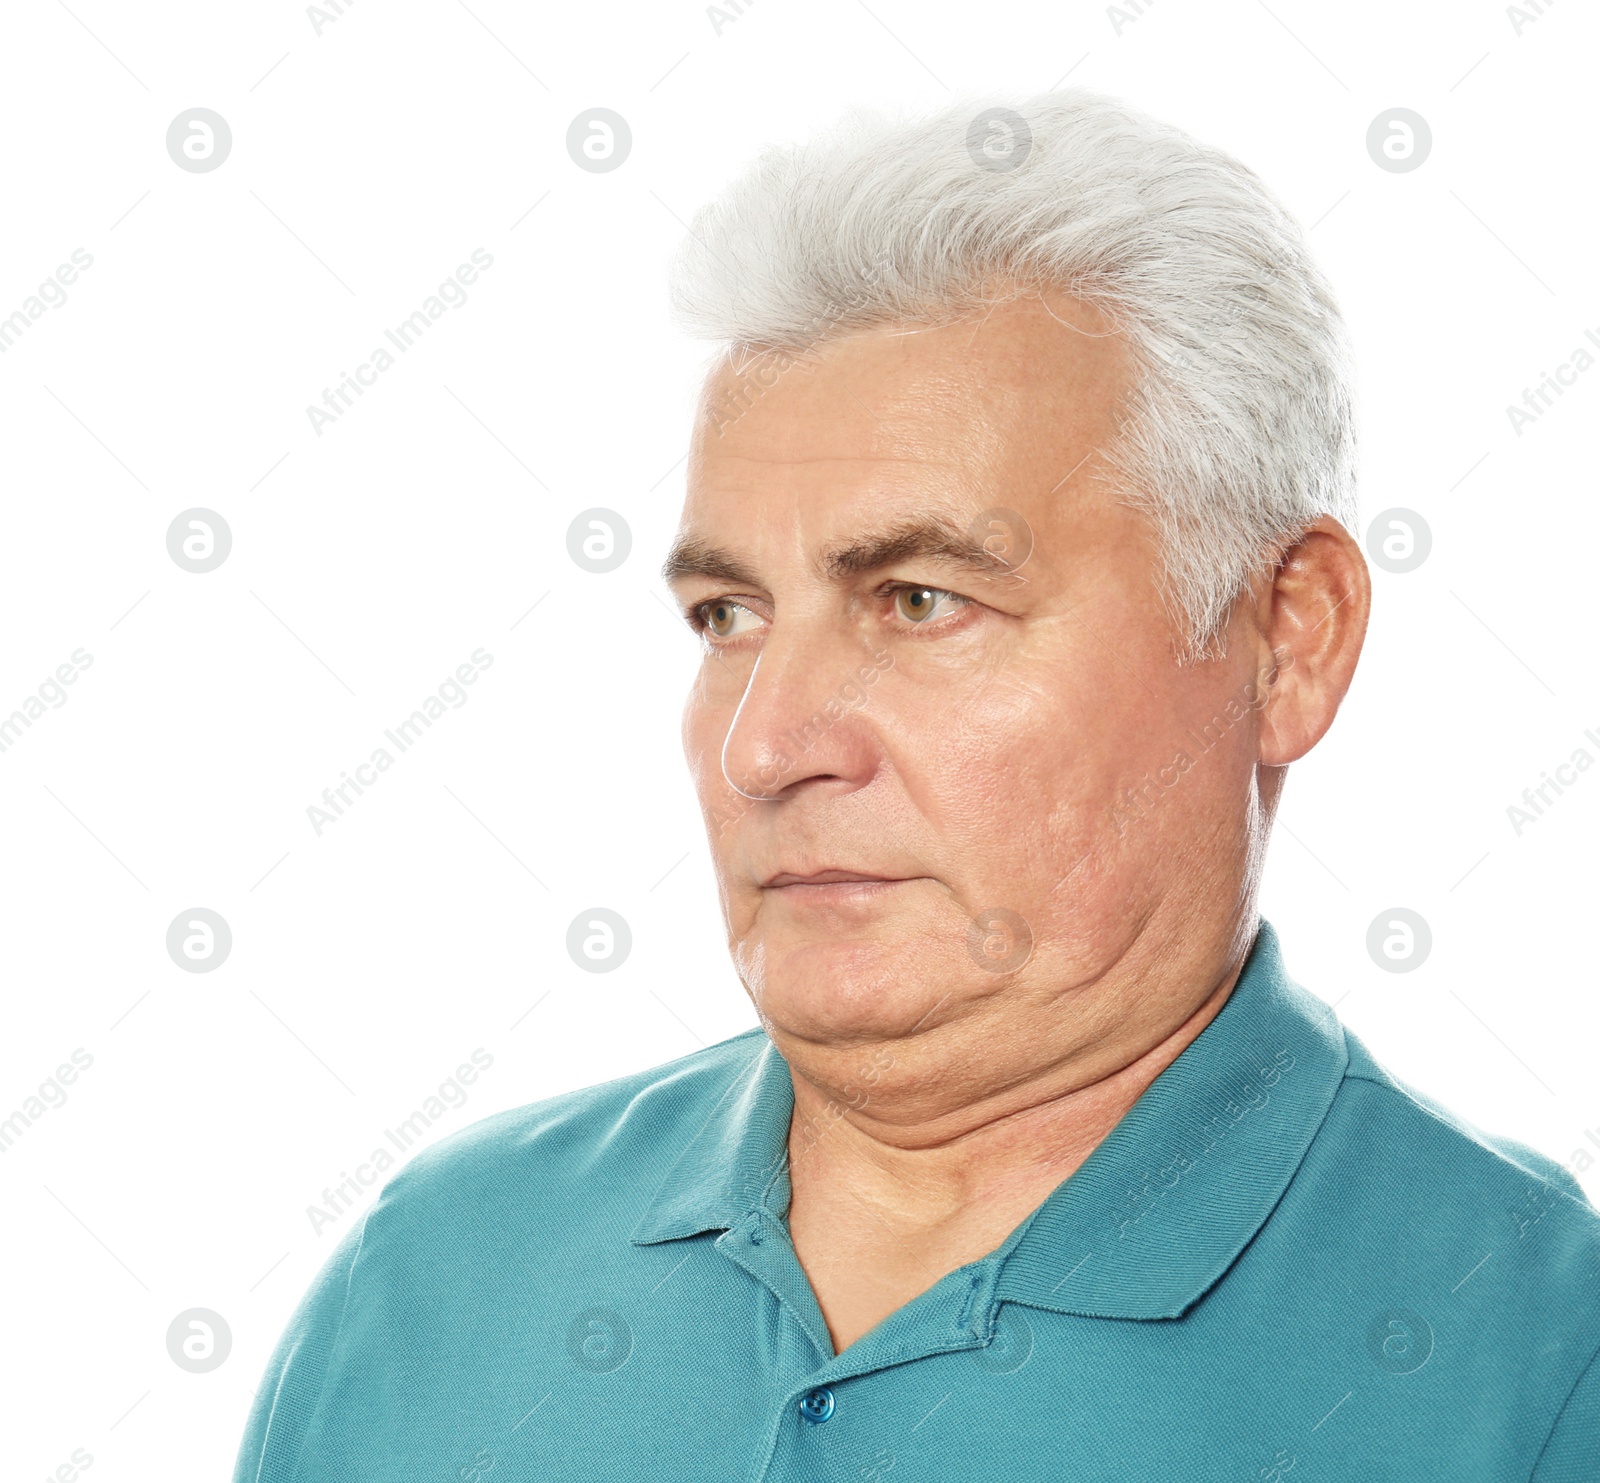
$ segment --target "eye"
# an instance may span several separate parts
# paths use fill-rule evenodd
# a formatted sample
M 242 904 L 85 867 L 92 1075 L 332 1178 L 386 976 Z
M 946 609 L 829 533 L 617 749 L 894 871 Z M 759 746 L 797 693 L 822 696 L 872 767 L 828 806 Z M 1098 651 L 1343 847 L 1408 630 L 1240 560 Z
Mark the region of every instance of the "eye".
M 720 599 L 702 604 L 695 610 L 705 631 L 717 639 L 728 639 L 749 631 L 759 622 L 757 615 L 741 604 L 725 599 Z
M 967 599 L 945 589 L 908 585 L 897 588 L 894 593 L 894 605 L 897 615 L 916 625 L 922 625 L 934 618 L 948 616 L 967 604 Z

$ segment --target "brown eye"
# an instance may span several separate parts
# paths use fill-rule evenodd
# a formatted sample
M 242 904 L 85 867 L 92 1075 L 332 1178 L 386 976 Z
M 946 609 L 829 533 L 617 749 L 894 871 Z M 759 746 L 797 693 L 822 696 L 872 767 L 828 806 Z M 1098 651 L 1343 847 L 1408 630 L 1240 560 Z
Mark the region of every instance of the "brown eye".
M 895 606 L 899 615 L 914 623 L 923 623 L 939 609 L 939 599 L 954 596 L 939 589 L 924 587 L 908 587 L 899 589 L 895 595 Z
M 756 622 L 756 615 L 740 603 L 724 599 L 704 603 L 699 610 L 704 630 L 711 637 L 720 640 L 738 636 L 753 629 Z

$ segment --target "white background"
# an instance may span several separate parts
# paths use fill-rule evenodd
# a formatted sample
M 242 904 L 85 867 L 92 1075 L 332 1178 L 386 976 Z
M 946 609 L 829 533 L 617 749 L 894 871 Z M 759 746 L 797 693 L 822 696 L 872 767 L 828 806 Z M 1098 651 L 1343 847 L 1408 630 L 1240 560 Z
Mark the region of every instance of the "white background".
M 354 1214 L 315 1234 L 306 1210 L 478 1047 L 494 1064 L 429 1138 L 489 1113 L 676 1057 L 755 1022 L 725 956 L 704 837 L 678 751 L 677 714 L 696 654 L 654 575 L 677 516 L 692 390 L 707 353 L 669 322 L 664 269 L 689 217 L 763 142 L 805 135 L 853 103 L 929 106 L 976 92 L 1026 97 L 1064 80 L 1124 96 L 1252 164 L 1301 219 L 1350 319 L 1360 360 L 1364 520 L 1393 505 L 1422 512 L 1435 542 L 1420 570 L 1375 576 L 1375 613 L 1360 674 L 1332 736 L 1292 773 L 1264 896 L 1291 966 L 1395 1071 L 1477 1122 L 1568 1161 L 1600 1121 L 1592 918 L 1599 768 L 1517 836 L 1505 810 L 1600 727 L 1594 639 L 1596 369 L 1518 437 L 1505 409 L 1600 327 L 1595 278 L 1593 10 L 1562 4 L 1518 30 L 1499 3 L 1159 2 L 1116 23 L 1102 5 L 762 0 L 718 29 L 698 3 L 525 6 L 497 0 L 360 0 L 319 30 L 300 5 L 20 0 L 6 8 L 0 319 L 81 248 L 94 265 L 0 357 L 0 714 L 10 713 L 80 646 L 94 663 L 0 759 L 6 1025 L 0 1040 L 0 1118 L 81 1047 L 94 1065 L 0 1157 L 6 1336 L 0 1422 L 6 1476 L 41 1479 L 83 1447 L 98 1480 L 227 1477 L 254 1386 L 293 1304 Z M 447 716 L 318 838 L 305 811 L 480 646 L 495 661 Z M 319 437 L 305 412 L 479 247 L 495 260 L 456 308 Z M 568 922 L 593 905 L 624 914 L 634 949 L 615 973 L 582 973 L 564 950 Z M 586 574 L 566 554 L 568 522 L 593 505 L 624 515 L 635 549 L 612 575 Z M 568 123 L 598 105 L 629 120 L 634 150 L 615 173 L 585 174 L 565 153 Z M 1391 175 L 1366 156 L 1368 123 L 1396 105 L 1421 112 L 1435 138 L 1424 168 Z M 168 923 L 195 905 L 222 913 L 235 941 L 217 972 L 182 973 L 164 950 Z M 235 544 L 217 571 L 194 576 L 167 556 L 167 525 L 192 505 L 221 512 Z M 1435 944 L 1416 972 L 1387 974 L 1366 953 L 1368 923 L 1395 905 L 1422 913 Z M 168 123 L 198 105 L 229 121 L 233 152 L 214 173 L 185 173 L 165 153 Z M 225 1364 L 194 1376 L 167 1358 L 168 1323 L 194 1306 L 222 1314 L 234 1339 Z

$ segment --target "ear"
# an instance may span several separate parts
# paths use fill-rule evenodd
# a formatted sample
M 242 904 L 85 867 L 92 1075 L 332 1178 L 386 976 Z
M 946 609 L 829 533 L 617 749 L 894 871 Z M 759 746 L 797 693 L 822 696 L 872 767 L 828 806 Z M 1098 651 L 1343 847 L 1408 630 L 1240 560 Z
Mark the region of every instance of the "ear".
M 1314 522 L 1288 550 L 1256 596 L 1255 615 L 1265 670 L 1277 669 L 1271 683 L 1271 699 L 1261 712 L 1258 761 L 1265 766 L 1284 766 L 1306 755 L 1328 730 L 1351 682 L 1362 647 L 1370 611 L 1371 587 L 1367 564 L 1357 542 L 1339 522 L 1326 515 Z

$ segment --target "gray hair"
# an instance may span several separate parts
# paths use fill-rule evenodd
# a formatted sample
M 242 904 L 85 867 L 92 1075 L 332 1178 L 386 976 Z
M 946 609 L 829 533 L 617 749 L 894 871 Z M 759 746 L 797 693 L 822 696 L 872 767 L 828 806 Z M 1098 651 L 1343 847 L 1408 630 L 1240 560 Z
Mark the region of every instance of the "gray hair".
M 946 324 L 1006 298 L 1050 288 L 1096 305 L 1126 339 L 1134 370 L 1127 414 L 1103 455 L 1121 498 L 1151 518 L 1160 540 L 1163 594 L 1187 661 L 1214 652 L 1230 611 L 1256 571 L 1277 561 L 1313 521 L 1327 514 L 1356 534 L 1355 435 L 1348 341 L 1331 289 L 1309 256 L 1302 229 L 1251 170 L 1229 155 L 1112 98 L 1074 87 L 1010 105 L 956 105 L 915 121 L 857 111 L 811 142 L 767 148 L 731 187 L 700 211 L 674 264 L 671 301 L 684 328 L 732 353 L 798 352 L 839 335 L 899 322 Z

